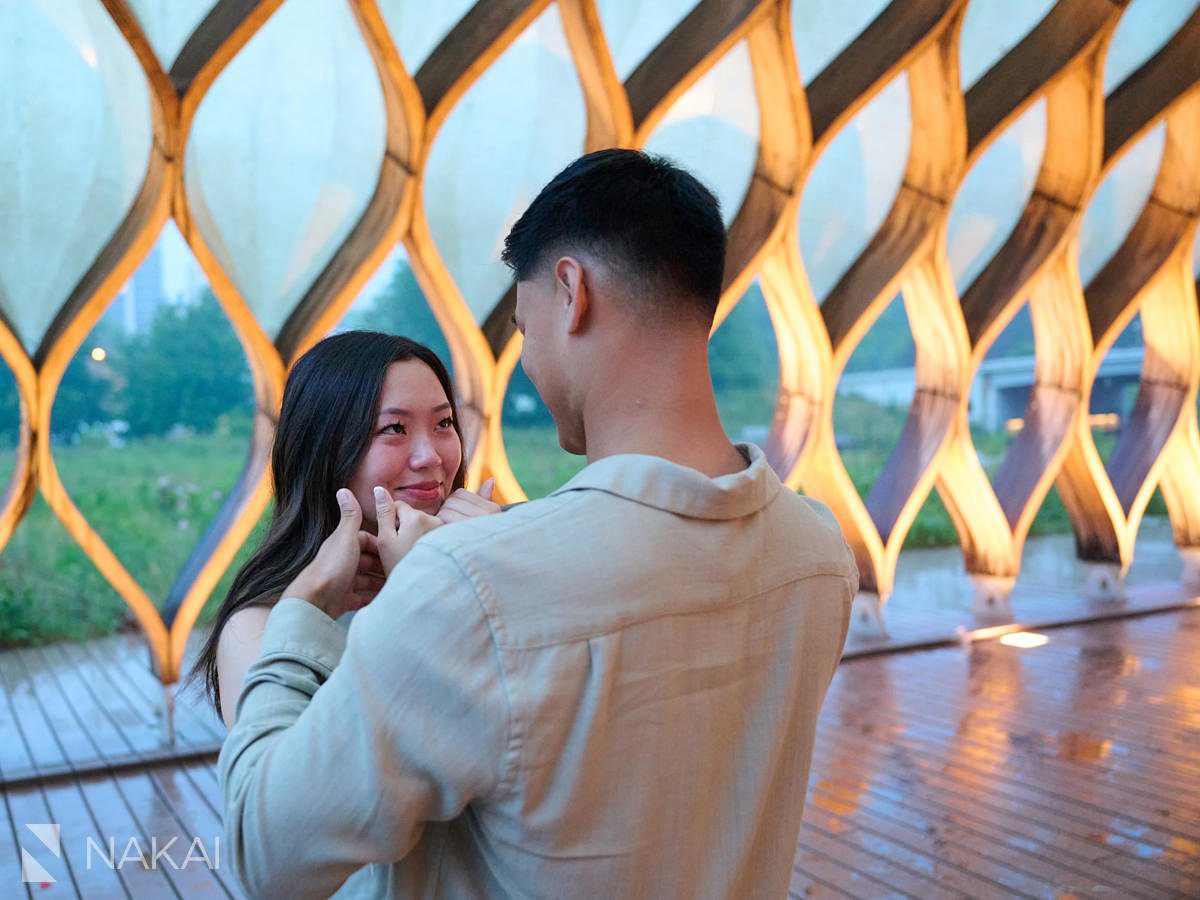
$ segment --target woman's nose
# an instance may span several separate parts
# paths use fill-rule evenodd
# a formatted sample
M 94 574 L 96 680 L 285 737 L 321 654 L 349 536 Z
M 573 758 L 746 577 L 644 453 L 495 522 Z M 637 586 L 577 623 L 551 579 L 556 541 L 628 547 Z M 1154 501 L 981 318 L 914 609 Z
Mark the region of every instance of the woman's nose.
M 423 469 L 435 467 L 441 462 L 432 441 L 428 436 L 419 436 L 413 445 L 409 460 L 410 467 L 414 469 Z

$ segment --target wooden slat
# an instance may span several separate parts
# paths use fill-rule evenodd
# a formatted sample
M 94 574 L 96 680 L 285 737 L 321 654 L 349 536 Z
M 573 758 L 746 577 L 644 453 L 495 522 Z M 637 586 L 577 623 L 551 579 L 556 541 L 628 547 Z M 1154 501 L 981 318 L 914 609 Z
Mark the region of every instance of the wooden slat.
M 147 773 L 131 773 L 118 776 L 115 780 L 130 806 L 140 811 L 145 832 L 157 838 L 160 846 L 173 838 L 177 839 L 174 848 L 182 845 L 184 855 L 194 836 L 200 836 L 211 850 L 212 835 L 194 835 L 194 827 L 174 809 L 157 788 L 152 776 Z M 231 894 L 216 873 L 201 864 L 192 864 L 178 869 L 168 867 L 164 870 L 177 891 L 184 897 L 225 897 Z M 182 854 L 177 861 L 182 862 Z
M 77 894 L 69 861 L 65 854 L 58 859 L 43 850 L 35 837 L 25 828 L 25 824 L 46 824 L 54 821 L 47 805 L 43 789 L 38 785 L 5 792 L 9 811 L 18 844 L 26 846 L 46 871 L 55 879 L 54 883 L 32 883 L 31 890 L 37 890 L 39 896 L 70 896 L 73 891 Z
M 130 702 L 138 703 L 137 696 L 148 709 L 161 709 L 164 689 L 147 666 L 145 652 L 138 644 L 138 639 L 127 636 L 116 636 L 107 643 L 90 642 L 83 647 L 99 662 L 111 679 L 131 696 Z M 223 729 L 216 720 L 215 713 L 197 708 L 199 704 L 187 694 L 176 699 L 176 739 L 182 744 L 202 746 L 209 742 L 220 742 L 224 736 Z
M 89 865 L 87 836 L 97 837 L 99 830 L 89 803 L 76 783 L 68 781 L 46 786 L 43 792 L 51 822 L 60 826 L 62 854 L 71 871 L 75 889 L 81 897 L 111 898 L 128 897 L 123 873 L 102 863 L 93 849 Z
M 162 730 L 156 726 L 152 709 L 143 703 L 139 704 L 131 703 L 128 697 L 109 676 L 107 669 L 98 665 L 78 644 L 63 643 L 45 648 L 45 653 L 58 664 L 61 679 L 68 691 L 77 691 L 86 696 L 88 703 L 103 710 L 125 746 L 132 753 L 146 753 L 156 751 L 161 745 Z
M 68 764 L 68 755 L 59 740 L 52 724 L 38 701 L 31 682 L 25 675 L 18 663 L 7 653 L 0 653 L 0 681 L 8 700 L 34 771 L 39 771 L 46 767 L 64 766 Z
M 80 791 L 86 796 L 95 816 L 99 838 L 112 836 L 117 860 L 123 856 L 130 839 L 136 838 L 142 848 L 150 846 L 150 837 L 137 814 L 132 810 L 113 779 L 103 774 L 79 780 Z M 154 900 L 167 896 L 181 896 L 170 880 L 166 870 L 162 867 L 146 868 L 132 863 L 121 867 L 126 887 L 132 897 Z
M 21 889 L 10 891 L 15 896 L 30 896 L 29 888 L 21 883 L 21 859 L 19 847 L 21 839 L 18 835 L 19 821 L 8 798 L 8 793 L 4 787 L 0 785 L 0 811 L 8 821 L 0 824 L 0 883 L 11 886 L 21 884 Z
M 205 797 L 197 788 L 186 767 L 173 765 L 153 768 L 147 773 L 159 794 L 173 810 L 181 828 L 188 835 L 200 838 L 206 848 L 214 848 L 216 839 L 224 840 L 224 830 L 220 814 L 214 810 Z M 231 895 L 240 890 L 230 871 L 226 870 L 224 876 L 218 868 L 211 873 L 221 884 L 223 889 Z

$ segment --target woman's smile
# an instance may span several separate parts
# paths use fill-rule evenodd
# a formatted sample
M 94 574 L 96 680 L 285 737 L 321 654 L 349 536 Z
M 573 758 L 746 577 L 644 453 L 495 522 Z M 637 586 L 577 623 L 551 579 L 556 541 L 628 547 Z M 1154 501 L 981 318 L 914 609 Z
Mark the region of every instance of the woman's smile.
M 406 503 L 411 506 L 417 506 L 442 501 L 442 482 L 436 481 L 424 481 L 402 486 L 393 490 L 393 497 Z

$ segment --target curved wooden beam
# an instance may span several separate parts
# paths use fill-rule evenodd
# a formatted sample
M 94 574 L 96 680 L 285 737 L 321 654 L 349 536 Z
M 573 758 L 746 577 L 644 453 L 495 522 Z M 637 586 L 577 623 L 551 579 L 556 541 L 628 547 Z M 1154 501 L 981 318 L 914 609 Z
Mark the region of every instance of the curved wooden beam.
M 511 336 L 505 308 L 512 298 L 502 299 L 488 319 L 488 336 L 480 329 L 434 243 L 423 205 L 423 185 L 418 184 L 412 203 L 412 212 L 404 242 L 416 277 L 449 344 L 463 430 L 469 458 L 468 482 L 477 485 L 490 472 L 497 471 L 499 493 L 516 484 L 500 484 L 507 466 L 502 447 L 488 436 L 498 427 L 503 399 L 503 382 L 498 382 L 497 354 Z M 549 5 L 550 0 L 479 0 L 446 36 L 416 73 L 415 81 L 427 112 L 420 157 L 422 168 L 440 128 L 455 105 L 483 73 Z M 597 55 L 601 47 L 589 31 L 597 15 L 586 2 L 578 2 L 563 11 L 563 26 L 584 87 L 590 139 L 600 140 L 610 129 L 614 137 L 623 137 L 621 105 Z
M 1037 26 L 974 84 L 966 93 L 969 159 L 976 160 L 996 138 L 1058 79 L 1073 71 L 1081 61 L 1095 54 L 1100 45 L 1107 47 L 1122 11 L 1130 0 L 1060 0 Z
M 19 434 L 13 469 L 0 502 L 0 552 L 5 547 L 13 532 L 33 502 L 38 482 L 36 466 L 37 452 L 36 443 L 41 440 L 40 433 L 35 430 L 34 423 L 38 421 L 39 396 L 36 371 L 23 345 L 15 333 L 5 323 L 0 325 L 0 357 L 12 372 L 19 401 Z
M 614 66 L 604 33 L 595 0 L 558 0 L 564 31 L 579 78 L 587 111 L 587 130 L 585 138 L 585 152 L 612 147 L 634 147 L 634 129 L 629 100 Z
M 31 436 L 37 479 L 46 502 L 92 562 L 130 608 L 148 638 L 153 656 L 160 665 L 167 655 L 167 630 L 155 605 L 70 498 L 58 472 L 48 439 L 53 399 L 65 370 L 102 313 L 153 247 L 169 210 L 169 172 L 171 164 L 165 149 L 170 146 L 169 121 L 176 108 L 174 92 L 163 92 L 163 79 L 148 79 L 153 136 L 145 176 L 128 213 L 70 294 L 44 336 L 32 360 L 37 370 L 37 401 L 32 411 Z M 158 64 L 135 19 L 117 3 L 108 3 L 105 8 L 116 9 L 114 20 L 142 64 Z
M 291 313 L 275 341 L 282 358 L 292 362 L 337 324 L 380 264 L 385 260 L 407 229 L 415 195 L 415 174 L 419 169 L 425 113 L 415 83 L 409 78 L 388 32 L 376 0 L 353 0 L 351 6 L 377 71 L 384 102 L 386 121 L 385 150 L 375 190 L 361 217 Z
M 965 5 L 964 1 L 937 5 L 943 15 L 933 36 L 920 42 L 920 54 L 911 62 L 910 77 L 922 93 L 910 89 L 911 126 L 913 135 L 922 138 L 912 140 L 904 177 L 891 209 L 871 241 L 831 291 L 821 308 L 834 352 L 834 373 L 840 374 L 855 347 L 897 293 L 905 268 L 933 249 L 934 234 L 947 220 L 953 192 L 961 178 L 966 150 L 961 97 L 953 88 L 958 78 L 957 54 L 958 34 Z M 868 29 L 863 38 L 887 23 L 884 13 Z M 889 80 L 898 73 L 893 71 L 884 76 Z
M 452 108 L 478 78 L 547 7 L 551 0 L 478 0 L 437 46 L 417 71 L 415 81 L 423 101 L 427 116 L 426 142 L 428 147 Z
M 1106 166 L 1159 121 L 1168 115 L 1172 106 L 1200 80 L 1200 6 L 1176 33 L 1148 62 L 1141 66 L 1115 89 L 1106 101 L 1104 155 Z
M 635 145 L 642 146 L 674 103 L 751 28 L 758 17 L 767 15 L 775 4 L 769 0 L 701 0 L 657 45 L 626 80 L 625 85 L 635 129 Z
M 952 17 L 961 14 L 966 4 L 960 0 L 893 0 L 866 29 L 811 81 L 807 89 L 815 153 L 819 154 L 838 131 L 851 119 L 900 71 L 906 69 L 910 60 L 941 33 Z
M 188 38 L 170 68 L 168 76 L 177 94 L 181 97 L 191 91 L 205 69 L 216 63 L 218 71 L 243 46 L 245 42 L 281 4 L 282 0 L 218 0 Z
M 1015 547 L 1019 550 L 1069 448 L 1069 437 L 1088 424 L 1086 399 L 1090 390 L 1091 341 L 1085 327 L 1086 313 L 1076 265 L 1077 238 L 1073 236 L 1045 274 L 1031 287 L 1029 304 L 1035 338 L 1035 377 L 1022 429 L 1009 449 L 992 485 L 1012 530 Z
M 828 438 L 832 440 L 832 398 L 834 390 L 832 351 L 816 300 L 812 294 L 799 250 L 798 228 L 794 217 L 783 239 L 763 261 L 761 279 L 763 294 L 777 337 L 780 385 L 765 451 L 772 467 L 793 490 L 812 481 L 804 476 L 809 461 L 818 450 L 817 432 L 824 424 L 830 431 Z M 823 496 L 824 492 L 814 489 L 814 493 Z
M 422 114 L 415 86 L 408 80 L 374 0 L 358 0 L 351 6 L 379 76 L 387 117 L 386 147 L 376 190 L 363 215 L 292 312 L 275 343 L 265 333 L 193 221 L 191 211 L 197 201 L 188 199 L 183 179 L 184 163 L 182 156 L 176 171 L 176 218 L 185 237 L 231 321 L 250 362 L 256 402 L 250 450 L 242 474 L 169 594 L 170 649 L 162 677 L 168 683 L 178 678 L 187 639 L 206 600 L 270 502 L 269 459 L 287 366 L 332 327 L 405 231 L 415 199 L 415 179 L 411 176 L 423 157 Z M 238 46 L 219 46 L 183 95 L 178 127 L 180 147 L 186 146 L 186 137 L 204 94 L 239 47 L 267 20 L 277 3 L 256 5 L 253 15 L 232 32 L 229 40 Z
M 958 83 L 958 41 L 965 3 L 937 7 L 938 27 L 909 59 L 912 131 L 923 139 L 912 141 L 904 178 L 892 207 L 875 236 L 831 292 L 820 309 L 830 347 L 829 387 L 836 389 L 836 381 L 855 348 L 898 292 L 903 294 L 917 351 L 916 387 L 903 433 L 863 503 L 841 465 L 829 468 L 826 461 L 838 455 L 832 427 L 832 401 L 822 410 L 823 422 L 816 430 L 812 465 L 804 467 L 800 482 L 834 509 L 860 564 L 861 590 L 876 597 L 876 608 L 890 596 L 902 542 L 936 479 L 938 465 L 967 384 L 968 344 L 944 249 L 951 199 L 964 169 L 966 145 L 965 120 Z M 878 40 L 889 20 L 882 15 L 868 30 Z
M 482 460 L 476 458 L 492 417 L 499 417 L 500 409 L 495 403 L 496 361 L 491 348 L 437 249 L 424 210 L 423 185 L 418 185 L 409 231 L 404 240 L 414 274 L 447 340 L 451 355 L 461 423 L 471 466 L 478 469 Z
M 1088 314 L 1095 343 L 1089 370 L 1093 380 L 1109 349 L 1135 315 L 1141 314 L 1145 352 L 1138 397 L 1107 464 L 1100 463 L 1090 428 L 1080 428 L 1058 483 L 1075 530 L 1081 558 L 1107 563 L 1123 574 L 1132 560 L 1137 531 L 1163 466 L 1165 446 L 1186 423 L 1180 421 L 1194 392 L 1200 345 L 1191 256 L 1196 227 L 1200 217 L 1200 86 L 1176 85 L 1184 93 L 1173 97 L 1159 93 L 1160 108 L 1166 110 L 1167 141 L 1151 195 L 1129 234 L 1087 289 Z M 1145 122 L 1145 113 L 1122 103 L 1117 112 Z M 1119 120 L 1114 127 L 1122 133 L 1144 134 L 1147 127 L 1122 126 Z M 1110 167 L 1132 143 L 1126 142 L 1108 160 Z M 1158 56 L 1174 58 L 1178 51 L 1169 45 Z M 1159 57 L 1142 68 L 1158 68 Z
M 1176 431 L 1167 444 L 1162 455 L 1161 479 L 1159 483 L 1172 525 L 1175 541 L 1185 558 L 1185 579 L 1193 584 L 1200 583 L 1200 502 L 1196 502 L 1200 494 L 1200 424 L 1197 419 L 1197 393 L 1200 376 L 1194 372 Z M 1200 287 L 1193 281 L 1193 296 L 1200 292 Z
M 1085 203 L 1100 182 L 1102 161 L 1103 62 L 1121 11 L 1117 5 L 1086 0 L 1064 0 L 967 94 L 968 160 L 977 161 L 991 141 L 1032 103 L 1044 96 L 1047 110 L 1046 146 L 1034 190 L 1011 235 L 963 294 L 961 302 L 970 348 L 972 378 L 994 342 L 1028 298 L 1035 334 L 1035 378 L 1022 430 L 1010 446 L 993 483 L 978 460 L 970 433 L 968 411 L 969 393 L 964 395 L 937 488 L 959 532 L 966 568 L 982 588 L 983 609 L 1005 609 L 1028 530 L 1057 473 L 1080 418 L 1087 422 L 1086 397 L 1090 387 L 1091 340 L 1076 266 L 1078 233 Z
M 497 357 L 496 371 L 493 383 L 494 394 L 490 399 L 491 406 L 497 413 L 490 417 L 482 440 L 483 448 L 478 456 L 480 465 L 475 477 L 477 484 L 489 477 L 495 477 L 495 496 L 503 503 L 519 502 L 529 499 L 511 469 L 504 441 L 501 415 L 505 393 L 521 354 L 522 336 L 515 329 Z
M 155 100 L 155 150 L 148 179 L 156 178 L 154 215 L 143 214 L 140 222 L 128 218 L 114 239 L 129 242 L 131 246 L 98 284 L 85 286 L 86 306 L 57 334 L 40 372 L 43 393 L 51 396 L 69 360 L 106 304 L 151 249 L 169 210 L 174 213 L 178 225 L 236 331 L 251 364 L 258 407 L 249 464 L 216 520 L 202 539 L 199 554 L 195 551 L 170 592 L 164 619 L 140 587 L 87 524 L 67 496 L 47 450 L 40 474 L 47 499 L 120 595 L 130 605 L 146 633 L 157 674 L 166 685 L 178 680 L 185 642 L 203 601 L 252 529 L 267 502 L 266 457 L 282 387 L 283 369 L 281 360 L 193 224 L 183 181 L 184 151 L 191 123 L 205 92 L 236 53 L 279 5 L 281 0 L 250 4 L 221 3 L 197 30 L 176 60 L 175 69 L 189 74 L 177 84 L 186 84 L 181 97 L 170 84 L 139 25 L 120 0 L 105 0 L 117 24 L 137 54 Z M 224 35 L 222 42 L 213 46 L 215 33 Z
M 784 237 L 785 231 L 796 214 L 811 142 L 808 119 L 804 114 L 803 89 L 795 66 L 788 6 L 777 3 L 771 14 L 755 19 L 747 37 L 758 107 L 759 137 L 756 161 L 744 199 L 729 228 L 722 295 L 713 323 L 714 333 L 751 284 L 762 261 Z

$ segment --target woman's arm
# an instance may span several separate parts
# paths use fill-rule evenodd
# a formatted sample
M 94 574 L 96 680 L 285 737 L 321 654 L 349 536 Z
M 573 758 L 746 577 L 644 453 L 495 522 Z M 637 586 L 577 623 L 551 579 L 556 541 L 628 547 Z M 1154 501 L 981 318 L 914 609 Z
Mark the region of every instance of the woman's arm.
M 257 605 L 239 609 L 231 615 L 220 636 L 217 651 L 218 688 L 223 719 L 228 730 L 232 728 L 235 719 L 237 703 L 248 668 L 259 659 L 264 630 L 272 607 Z

